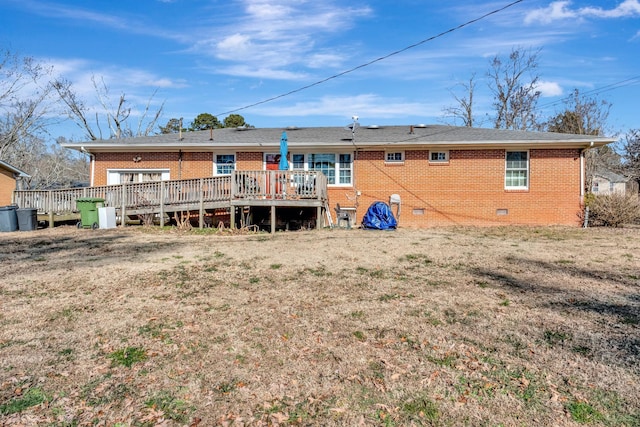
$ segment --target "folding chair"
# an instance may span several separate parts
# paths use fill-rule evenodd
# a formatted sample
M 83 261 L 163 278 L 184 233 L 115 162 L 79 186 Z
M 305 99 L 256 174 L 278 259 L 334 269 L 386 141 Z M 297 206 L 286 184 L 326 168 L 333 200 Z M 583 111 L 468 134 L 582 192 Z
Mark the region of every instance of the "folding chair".
M 336 208 L 334 208 L 336 213 L 336 227 L 340 227 L 341 220 L 342 221 L 346 221 L 347 225 L 347 229 L 351 229 L 351 216 L 348 210 L 341 209 L 339 202 L 337 205 L 336 203 Z

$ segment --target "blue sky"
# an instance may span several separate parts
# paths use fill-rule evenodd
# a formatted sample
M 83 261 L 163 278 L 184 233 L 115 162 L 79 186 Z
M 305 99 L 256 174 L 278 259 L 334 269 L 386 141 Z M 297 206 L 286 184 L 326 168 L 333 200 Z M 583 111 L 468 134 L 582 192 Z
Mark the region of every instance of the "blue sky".
M 452 91 L 461 95 L 459 83 L 465 83 L 474 72 L 477 80 L 475 110 L 480 119 L 491 112 L 491 100 L 485 77 L 492 56 L 506 57 L 513 48 L 539 49 L 540 105 L 547 116 L 562 109 L 560 101 L 575 88 L 613 103 L 609 120 L 612 130 L 621 132 L 640 127 L 640 0 L 603 0 L 567 1 L 525 0 L 470 25 L 425 42 L 403 52 L 305 90 L 297 90 L 425 40 L 508 5 L 512 0 L 482 2 L 467 0 L 448 2 L 429 0 L 358 0 L 346 2 L 331 0 L 138 0 L 132 1 L 0 0 L 0 46 L 53 66 L 55 72 L 74 82 L 77 93 L 100 111 L 91 80 L 92 75 L 104 80 L 115 100 L 121 92 L 141 110 L 155 91 L 154 103 L 164 103 L 163 125 L 171 118 L 183 117 L 185 124 L 204 111 L 223 118 L 236 109 L 251 125 L 263 127 L 347 125 L 356 114 L 363 125 L 430 124 L 452 123 L 442 111 L 455 104 Z M 60 129 L 66 138 L 81 139 L 82 133 L 74 126 Z M 293 94 L 247 108 L 242 108 L 293 91 Z

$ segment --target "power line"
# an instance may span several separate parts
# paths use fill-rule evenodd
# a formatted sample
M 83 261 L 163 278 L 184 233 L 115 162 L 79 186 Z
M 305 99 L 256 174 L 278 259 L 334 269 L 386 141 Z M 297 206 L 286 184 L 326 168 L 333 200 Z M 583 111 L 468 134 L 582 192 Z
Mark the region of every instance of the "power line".
M 423 44 L 434 40 L 482 20 L 490 16 L 501 12 L 525 0 L 517 0 L 502 7 L 487 13 L 477 18 L 471 20 L 445 31 L 393 52 L 339 73 L 315 82 L 290 91 L 276 96 L 272 97 L 238 108 L 215 115 L 220 116 L 226 115 L 247 109 L 276 100 L 325 83 L 330 80 L 338 78 L 394 56 L 419 46 Z
M 624 87 L 629 86 L 640 83 L 640 75 L 617 82 L 584 92 L 580 92 L 581 96 L 595 95 Z M 563 103 L 567 102 L 571 99 L 571 95 L 561 99 L 541 105 L 540 108 L 542 109 Z

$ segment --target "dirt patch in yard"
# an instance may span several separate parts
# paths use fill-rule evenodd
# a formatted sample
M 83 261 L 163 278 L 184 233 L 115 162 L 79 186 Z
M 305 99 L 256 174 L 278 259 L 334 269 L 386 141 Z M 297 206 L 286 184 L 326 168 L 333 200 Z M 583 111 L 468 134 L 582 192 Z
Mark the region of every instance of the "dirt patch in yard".
M 135 228 L 90 231 L 61 227 L 30 232 L 0 233 L 0 424 L 65 426 L 356 425 L 582 425 L 638 426 L 640 419 L 640 229 L 518 228 L 459 228 L 381 232 L 357 230 L 327 230 L 261 234 L 239 234 Z

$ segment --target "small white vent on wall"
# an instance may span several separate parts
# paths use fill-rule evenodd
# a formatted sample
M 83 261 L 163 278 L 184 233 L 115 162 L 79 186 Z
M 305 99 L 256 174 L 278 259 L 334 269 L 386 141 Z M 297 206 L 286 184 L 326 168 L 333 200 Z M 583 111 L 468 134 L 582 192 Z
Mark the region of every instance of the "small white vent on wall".
M 499 216 L 503 216 L 508 215 L 508 209 L 504 209 L 504 208 L 502 209 L 497 209 L 496 211 L 496 215 Z

